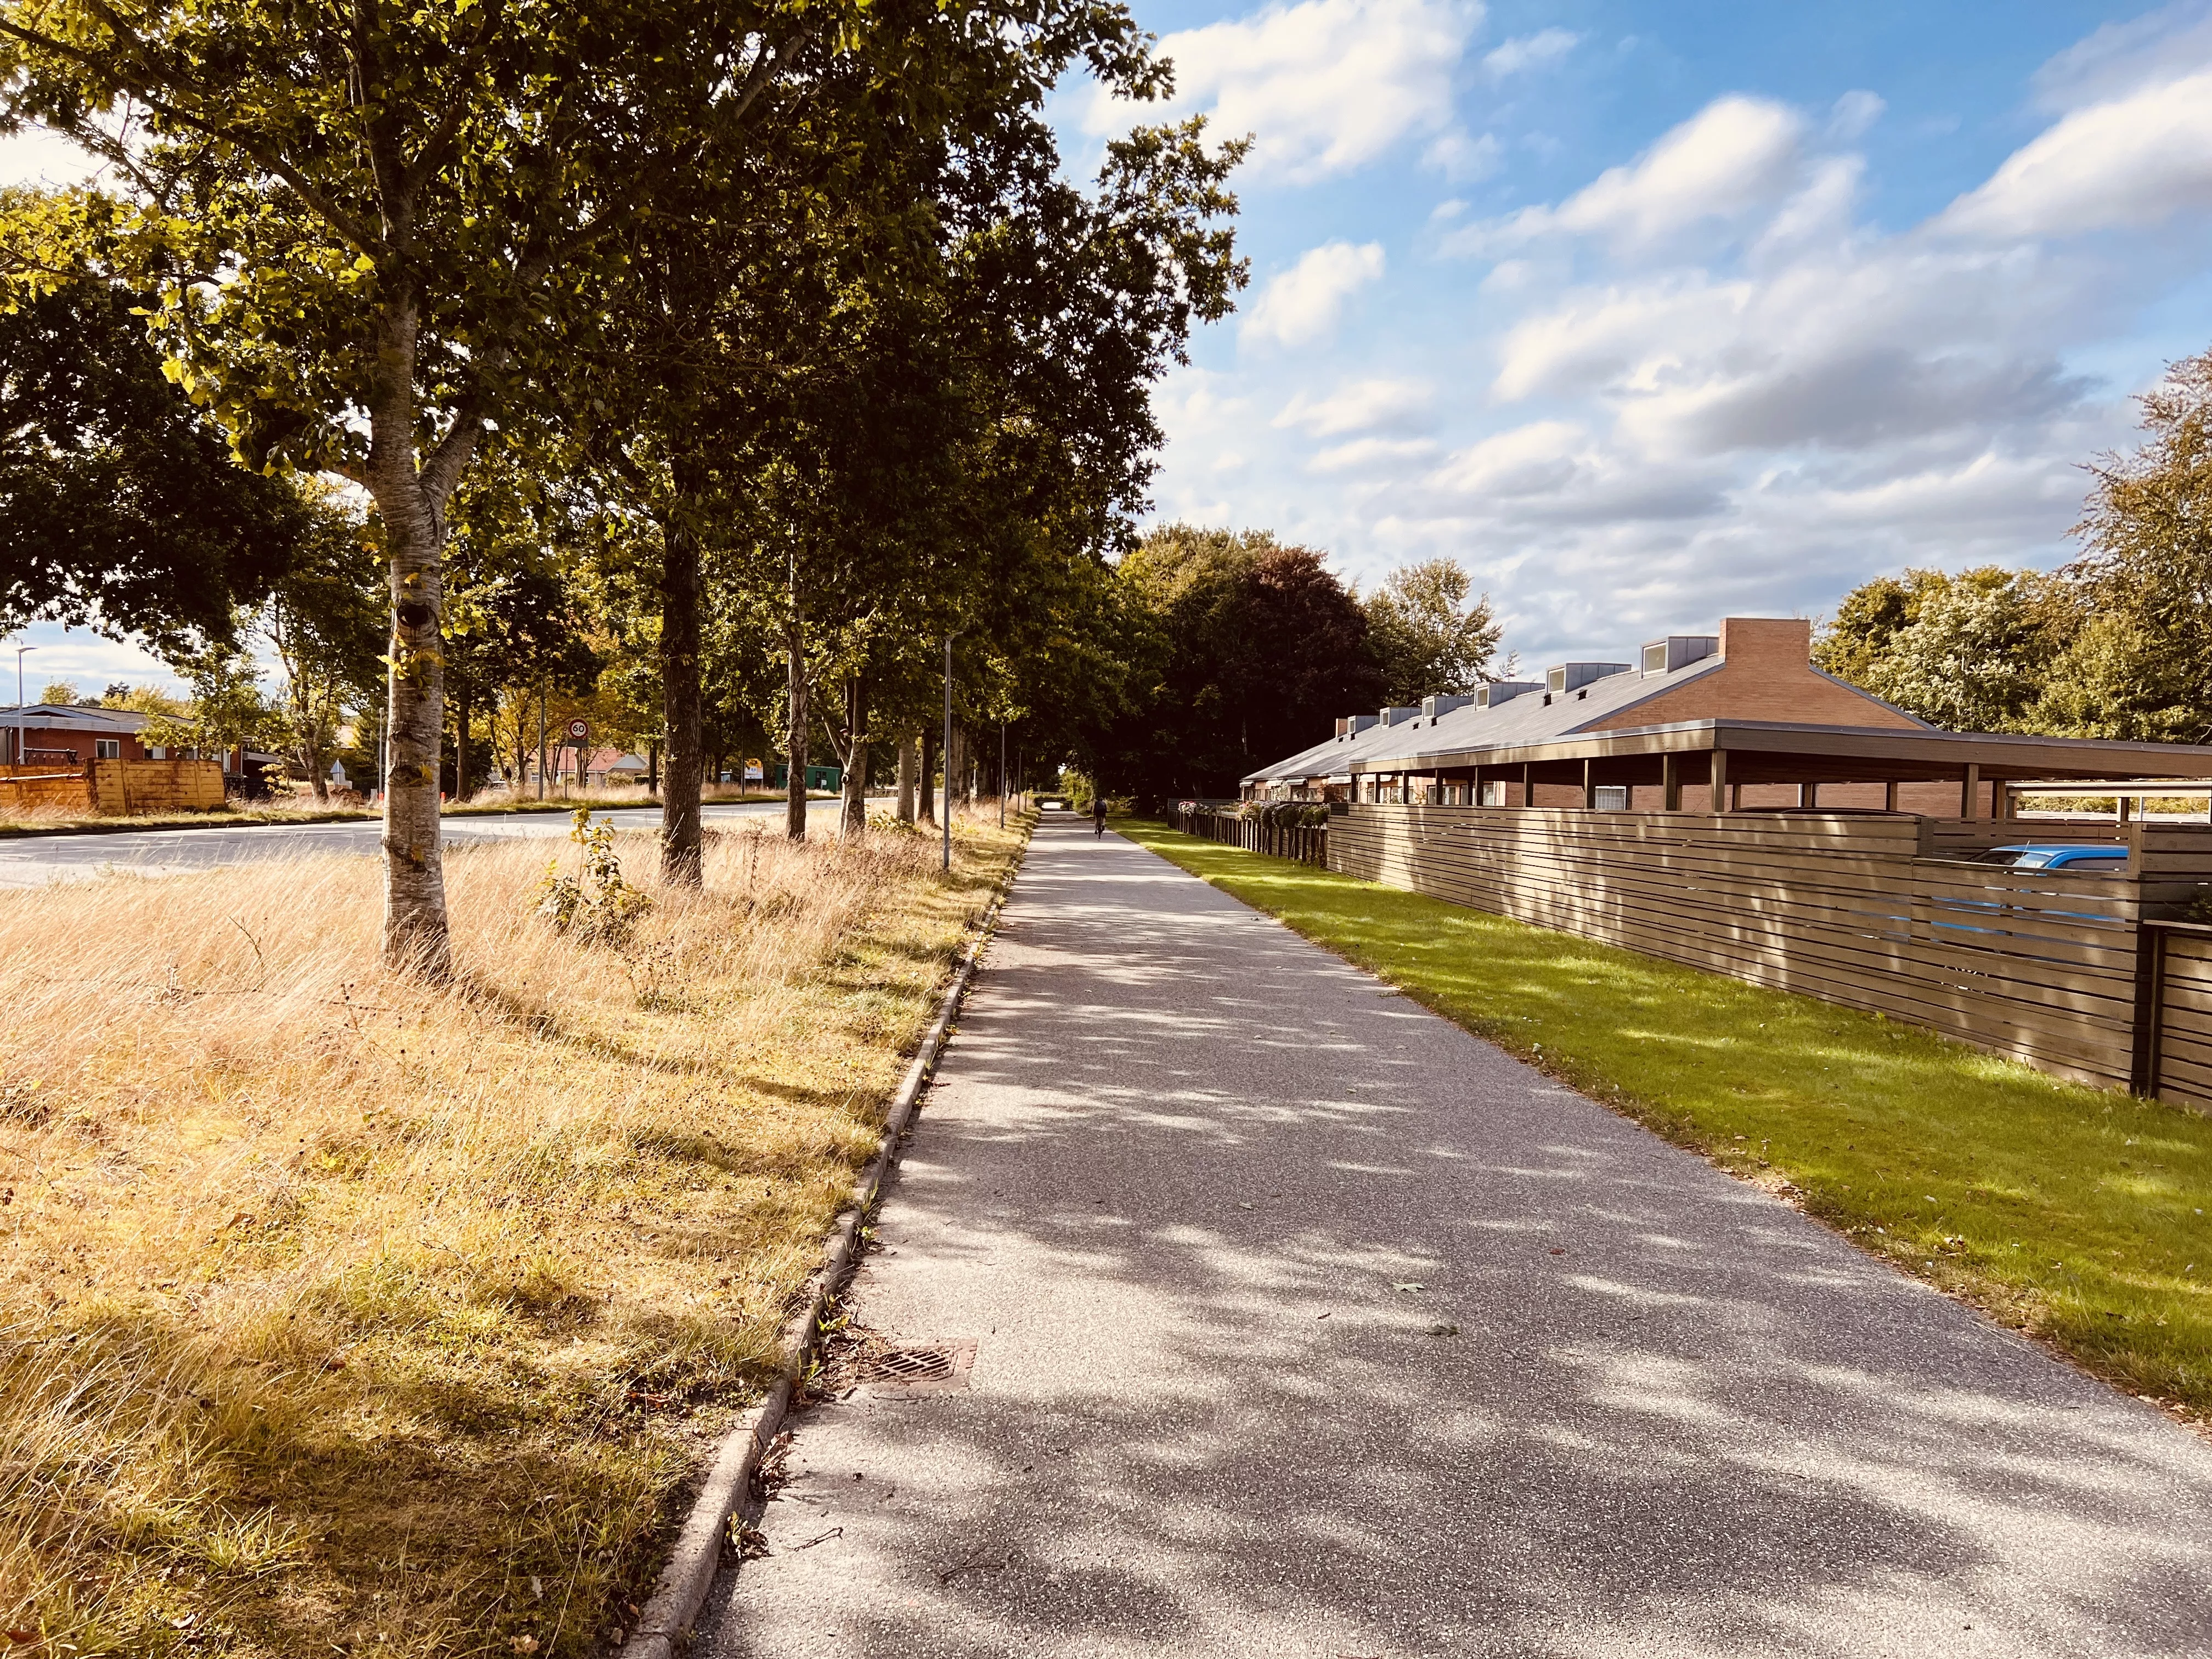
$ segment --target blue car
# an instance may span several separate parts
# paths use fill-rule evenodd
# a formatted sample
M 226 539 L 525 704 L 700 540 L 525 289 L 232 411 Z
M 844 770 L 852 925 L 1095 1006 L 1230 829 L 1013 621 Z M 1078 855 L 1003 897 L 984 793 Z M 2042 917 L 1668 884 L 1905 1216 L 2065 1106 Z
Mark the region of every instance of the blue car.
M 1969 861 L 2024 870 L 2072 869 L 2081 873 L 2110 873 L 2124 866 L 2129 853 L 2125 847 L 2107 844 L 2002 846 L 1977 854 Z

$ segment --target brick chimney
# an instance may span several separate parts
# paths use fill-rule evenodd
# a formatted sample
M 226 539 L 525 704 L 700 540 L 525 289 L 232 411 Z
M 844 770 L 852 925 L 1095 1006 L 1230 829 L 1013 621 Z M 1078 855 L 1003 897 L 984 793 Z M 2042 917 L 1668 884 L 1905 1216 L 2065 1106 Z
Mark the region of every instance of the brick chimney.
M 1728 617 L 1721 622 L 1719 654 L 1734 667 L 1790 673 L 1803 670 L 1809 663 L 1812 623 L 1806 618 Z

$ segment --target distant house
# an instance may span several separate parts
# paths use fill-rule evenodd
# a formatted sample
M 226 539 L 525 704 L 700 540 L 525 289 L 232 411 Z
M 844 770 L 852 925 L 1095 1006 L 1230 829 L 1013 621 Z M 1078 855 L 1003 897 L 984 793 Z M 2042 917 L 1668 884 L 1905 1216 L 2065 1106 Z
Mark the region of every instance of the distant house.
M 142 760 L 180 758 L 185 751 L 145 744 L 140 735 L 152 717 L 140 711 L 70 704 L 38 704 L 0 709 L 0 757 L 9 766 L 75 769 L 100 759 Z M 234 746 L 222 754 L 204 757 L 220 760 L 226 775 L 248 776 L 248 768 L 282 763 L 281 757 Z
M 636 755 L 612 749 L 599 749 L 590 756 L 586 770 L 588 782 L 594 787 L 635 784 L 644 779 L 649 770 L 647 763 Z
M 1810 623 L 1802 619 L 1727 618 L 1717 635 L 1673 635 L 1645 644 L 1632 661 L 1566 661 L 1550 666 L 1541 679 L 1486 684 L 1471 696 L 1449 696 L 1340 719 L 1328 738 L 1248 775 L 1241 782 L 1246 799 L 1638 811 L 1838 808 L 1973 818 L 2009 816 L 2014 782 L 2207 775 L 2212 750 L 2182 746 L 1942 731 L 1812 665 Z

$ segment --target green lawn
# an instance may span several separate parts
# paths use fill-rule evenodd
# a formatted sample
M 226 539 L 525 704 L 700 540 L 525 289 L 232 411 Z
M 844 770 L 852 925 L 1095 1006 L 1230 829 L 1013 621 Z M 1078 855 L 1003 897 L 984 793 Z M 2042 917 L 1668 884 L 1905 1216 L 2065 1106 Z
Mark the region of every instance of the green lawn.
M 1151 822 L 1117 821 L 1121 833 L 1402 989 L 1433 1010 L 1680 1144 L 1773 1189 L 1905 1270 L 2057 1344 L 2088 1368 L 2201 1420 L 2212 1411 L 2212 1117 L 2069 1083 L 1909 1027 L 1448 903 L 1178 834 Z

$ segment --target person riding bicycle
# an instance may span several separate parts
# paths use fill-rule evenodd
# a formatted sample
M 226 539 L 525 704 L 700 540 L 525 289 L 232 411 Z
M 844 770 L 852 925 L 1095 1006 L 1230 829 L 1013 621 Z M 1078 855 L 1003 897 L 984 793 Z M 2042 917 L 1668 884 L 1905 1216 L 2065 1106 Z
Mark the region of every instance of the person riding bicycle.
M 1094 825 L 1094 836 L 1102 838 L 1108 814 L 1108 804 L 1103 794 L 1094 795 L 1091 811 Z

